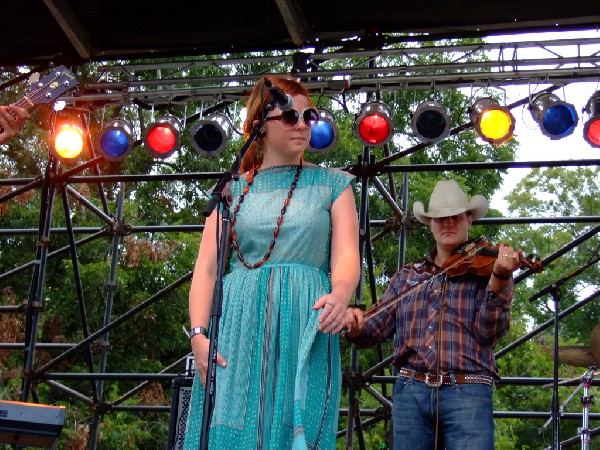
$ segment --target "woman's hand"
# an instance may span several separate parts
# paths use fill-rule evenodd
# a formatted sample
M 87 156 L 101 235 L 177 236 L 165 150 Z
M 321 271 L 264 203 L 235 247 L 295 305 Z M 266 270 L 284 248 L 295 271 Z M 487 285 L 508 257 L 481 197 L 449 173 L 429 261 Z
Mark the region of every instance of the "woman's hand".
M 208 367 L 208 359 L 210 343 L 209 339 L 205 335 L 199 334 L 194 336 L 191 341 L 193 353 L 195 358 L 196 365 L 200 379 L 203 385 L 206 386 L 206 378 Z M 222 367 L 226 367 L 228 362 L 217 352 L 217 364 Z
M 320 324 L 318 329 L 324 333 L 331 333 L 336 334 L 346 327 L 346 312 L 348 302 L 334 296 L 334 294 L 326 294 L 319 299 L 313 306 L 313 310 L 323 309 L 319 317 Z

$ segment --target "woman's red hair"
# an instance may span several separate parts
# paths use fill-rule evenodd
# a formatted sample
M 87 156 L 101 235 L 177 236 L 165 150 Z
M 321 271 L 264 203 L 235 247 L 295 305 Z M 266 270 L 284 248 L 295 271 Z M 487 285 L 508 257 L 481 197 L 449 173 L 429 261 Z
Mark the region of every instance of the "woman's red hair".
M 270 99 L 269 91 L 264 85 L 264 80 L 261 81 L 255 85 L 248 99 L 246 106 L 247 115 L 243 126 L 243 130 L 246 136 L 249 136 L 255 124 L 258 123 L 263 107 L 269 103 Z M 253 167 L 258 167 L 262 162 L 264 153 L 263 144 L 263 140 L 264 136 L 259 136 L 252 144 L 247 151 L 244 156 L 241 163 L 240 172 L 243 173 L 248 171 Z M 292 96 L 301 95 L 305 96 L 310 101 L 308 90 L 304 85 L 294 79 L 277 76 L 268 76 L 270 82 Z

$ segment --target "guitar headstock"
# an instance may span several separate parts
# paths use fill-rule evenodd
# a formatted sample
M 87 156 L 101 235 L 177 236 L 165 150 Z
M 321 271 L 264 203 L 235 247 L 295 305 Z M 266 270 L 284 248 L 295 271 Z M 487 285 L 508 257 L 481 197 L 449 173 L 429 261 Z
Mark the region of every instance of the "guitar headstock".
M 69 90 L 77 86 L 78 82 L 74 74 L 64 66 L 59 66 L 50 73 L 38 81 L 33 84 L 25 98 L 30 105 L 41 104 L 47 104 Z

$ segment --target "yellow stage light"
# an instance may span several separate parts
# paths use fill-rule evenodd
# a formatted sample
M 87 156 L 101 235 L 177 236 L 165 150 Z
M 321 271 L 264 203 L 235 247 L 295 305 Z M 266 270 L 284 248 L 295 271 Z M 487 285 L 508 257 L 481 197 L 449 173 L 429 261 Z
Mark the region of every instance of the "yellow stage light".
M 78 110 L 64 110 L 56 112 L 53 130 L 50 139 L 50 148 L 55 156 L 64 161 L 68 161 L 73 160 L 79 157 L 85 149 L 86 145 L 86 130 L 83 124 L 82 118 Z
M 470 110 L 470 117 L 476 132 L 482 140 L 496 146 L 503 144 L 512 138 L 515 126 L 515 119 L 508 108 L 500 105 L 498 101 L 490 97 L 486 97 L 478 100 L 473 104 Z

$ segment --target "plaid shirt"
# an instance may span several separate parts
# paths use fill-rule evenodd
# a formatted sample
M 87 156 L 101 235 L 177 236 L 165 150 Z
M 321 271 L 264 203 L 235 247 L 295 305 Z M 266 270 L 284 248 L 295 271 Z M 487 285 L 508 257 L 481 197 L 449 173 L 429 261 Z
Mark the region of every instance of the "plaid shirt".
M 437 372 L 439 358 L 440 372 L 474 373 L 497 376 L 497 368 L 494 356 L 494 348 L 498 340 L 508 331 L 510 322 L 510 303 L 513 293 L 513 280 L 498 294 L 488 288 L 489 277 L 467 275 L 450 281 L 434 262 L 435 248 L 426 258 L 405 266 L 394 275 L 388 288 L 377 304 L 381 308 L 365 321 L 365 326 L 360 336 L 352 340 L 358 348 L 363 348 L 388 339 L 395 333 L 394 346 L 394 364 L 397 368 L 408 367 L 423 372 Z M 407 289 L 411 290 L 395 305 L 387 308 L 382 306 Z M 439 326 L 442 322 L 441 336 L 439 336 Z M 444 307 L 440 310 L 442 299 Z

